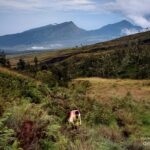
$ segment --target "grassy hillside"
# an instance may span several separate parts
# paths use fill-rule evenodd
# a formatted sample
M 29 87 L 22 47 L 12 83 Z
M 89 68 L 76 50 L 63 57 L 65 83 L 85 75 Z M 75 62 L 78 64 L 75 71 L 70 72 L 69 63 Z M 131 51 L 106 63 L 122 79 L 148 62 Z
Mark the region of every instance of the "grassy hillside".
M 150 95 L 150 80 L 113 80 L 94 78 L 82 78 L 70 81 L 67 87 L 51 87 L 47 84 L 40 82 L 39 81 L 21 74 L 4 68 L 0 68 L 0 149 L 4 149 L 17 150 L 21 149 L 28 150 L 49 150 L 53 149 L 68 150 L 108 150 L 116 149 L 120 150 L 125 149 L 144 149 L 143 143 L 145 138 L 150 136 L 149 128 L 150 124 Z M 75 109 L 76 108 L 80 109 L 82 116 L 82 126 L 77 130 L 71 130 L 70 127 L 64 120 L 69 110 Z M 140 96 L 137 95 L 138 92 Z
M 91 77 L 95 76 L 97 77 L 118 78 L 130 78 L 139 79 L 150 78 L 150 70 L 149 72 L 150 64 L 150 33 L 148 32 L 131 36 L 122 38 L 109 42 L 94 45 L 89 47 L 89 49 L 87 48 L 86 52 L 81 50 L 81 52 L 70 57 L 66 59 L 61 62 L 59 62 L 58 67 L 63 66 L 68 69 L 67 70 L 67 74 L 66 75 L 70 78 L 81 77 Z
M 142 33 L 140 33 L 133 35 L 128 36 L 119 38 L 117 39 L 105 42 L 98 43 L 93 45 L 84 46 L 73 48 L 64 49 L 56 51 L 42 52 L 35 53 L 31 54 L 24 55 L 24 53 L 21 57 L 21 53 L 18 57 L 18 55 L 14 56 L 16 55 L 11 56 L 11 54 L 9 57 L 13 65 L 16 65 L 16 61 L 19 60 L 20 57 L 24 58 L 25 60 L 30 62 L 33 63 L 33 57 L 36 56 L 40 59 L 38 60 L 43 62 L 47 60 L 47 61 L 52 59 L 55 58 L 71 54 L 74 55 L 81 53 L 94 52 L 95 52 L 96 48 L 99 52 L 106 50 L 110 50 L 115 48 L 118 49 L 120 45 L 120 47 L 124 47 L 125 45 L 134 44 L 132 45 L 136 44 L 136 42 L 144 41 L 144 43 L 148 44 L 149 42 L 150 35 L 150 31 Z
M 12 66 L 8 69 L 0 67 L 0 150 L 21 150 L 19 149 L 28 150 L 78 150 L 139 150 L 150 149 L 144 143 L 149 139 L 150 135 L 149 127 L 150 125 L 150 41 L 150 32 L 145 32 L 102 43 L 98 43 L 94 45 L 62 50 L 53 52 L 39 53 L 31 55 L 11 57 L 10 62 Z M 72 130 L 70 126 L 65 121 L 68 112 L 73 109 L 80 109 L 82 117 L 82 126 L 77 130 Z M 38 62 L 34 57 L 38 57 Z M 26 61 L 21 60 L 17 63 L 20 58 Z
M 92 84 L 87 92 L 87 93 L 90 98 L 95 99 L 101 102 L 106 102 L 106 103 L 110 102 L 111 104 L 111 97 L 117 97 L 115 98 L 125 97 L 127 93 L 130 93 L 137 102 L 142 101 L 149 101 L 150 97 L 150 80 L 140 80 L 122 79 L 124 80 L 118 79 L 113 79 L 95 78 L 79 78 L 74 81 L 88 81 Z
M 48 69 L 52 67 L 50 66 L 54 66 L 57 68 L 63 69 L 59 71 L 64 72 L 66 77 L 70 79 L 78 77 L 90 77 L 94 76 L 98 77 L 117 78 L 134 78 L 139 79 L 150 78 L 150 31 L 147 32 L 140 33 L 121 38 L 107 42 L 99 43 L 92 45 L 88 46 L 84 46 L 76 48 L 62 50 L 53 52 L 49 52 L 27 56 L 22 56 L 25 60 L 25 61 L 29 62 L 33 65 L 33 59 L 35 55 L 38 58 L 40 66 L 46 65 Z M 10 60 L 13 66 L 15 66 L 17 62 L 20 57 L 10 58 Z

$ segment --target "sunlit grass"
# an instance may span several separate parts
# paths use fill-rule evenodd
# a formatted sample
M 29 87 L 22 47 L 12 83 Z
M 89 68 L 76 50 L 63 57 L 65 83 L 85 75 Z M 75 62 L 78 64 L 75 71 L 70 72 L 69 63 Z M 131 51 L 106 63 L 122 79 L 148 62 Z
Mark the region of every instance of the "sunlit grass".
M 89 81 L 91 84 L 91 86 L 87 93 L 90 97 L 99 101 L 108 102 L 108 101 L 110 102 L 112 97 L 123 97 L 128 93 L 132 94 L 135 100 L 140 101 L 145 101 L 143 100 L 150 101 L 150 80 L 140 80 L 122 79 L 113 79 L 95 78 L 79 78 L 74 81 Z

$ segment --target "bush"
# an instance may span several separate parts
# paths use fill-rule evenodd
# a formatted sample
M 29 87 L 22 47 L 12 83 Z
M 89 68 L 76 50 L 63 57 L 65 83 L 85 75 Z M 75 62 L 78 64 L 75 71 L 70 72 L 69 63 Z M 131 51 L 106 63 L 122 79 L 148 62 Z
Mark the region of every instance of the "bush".
M 55 77 L 52 73 L 51 71 L 47 71 L 43 70 L 45 71 L 40 71 L 36 73 L 36 77 L 35 78 L 49 85 L 49 87 L 53 87 L 57 85 L 57 81 Z
M 86 119 L 88 123 L 88 124 L 93 125 L 98 125 L 102 124 L 109 125 L 114 122 L 114 118 L 115 118 L 112 112 L 111 113 L 111 109 L 110 109 L 104 105 L 102 105 L 95 101 L 92 105 L 89 105 L 89 109 L 87 110 L 91 109 L 90 110 L 86 115 Z
M 36 149 L 38 146 L 40 150 L 42 148 L 40 147 L 44 147 L 51 146 L 48 148 L 51 148 L 53 144 L 54 147 L 61 147 L 63 148 L 66 142 L 66 141 L 62 134 L 61 136 L 60 130 L 59 119 L 54 116 L 49 116 L 46 111 L 44 111 L 41 107 L 41 106 L 34 104 L 25 103 L 20 106 L 13 106 L 11 110 L 7 110 L 8 114 L 9 112 L 9 117 L 5 120 L 6 124 L 9 128 L 14 130 L 17 134 L 15 135 L 16 137 L 20 142 L 20 146 L 25 149 Z M 46 144 L 47 142 L 45 141 L 50 141 L 48 142 L 53 143 L 52 145 L 48 145 Z
M 42 98 L 42 94 L 37 88 L 31 87 L 29 89 L 25 89 L 23 92 L 23 96 L 26 97 L 30 98 L 32 103 L 40 103 L 41 102 L 43 97 Z
M 127 93 L 125 97 L 121 98 L 114 98 L 113 101 L 112 107 L 113 111 L 115 111 L 123 109 L 128 110 L 130 112 L 134 112 L 138 111 L 137 108 L 137 103 L 136 105 L 135 101 L 130 93 Z
M 19 143 L 15 137 L 15 133 L 13 129 L 11 129 L 6 126 L 5 125 L 6 122 L 9 117 L 9 114 L 7 114 L 1 118 L 0 119 L 0 149 L 9 150 L 21 150 L 21 148 L 19 148 Z

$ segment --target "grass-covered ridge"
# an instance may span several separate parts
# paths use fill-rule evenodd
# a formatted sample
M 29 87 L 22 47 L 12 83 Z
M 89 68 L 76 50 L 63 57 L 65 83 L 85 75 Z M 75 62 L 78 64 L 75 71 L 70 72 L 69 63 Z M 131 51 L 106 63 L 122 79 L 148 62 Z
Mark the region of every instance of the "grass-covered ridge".
M 116 78 L 124 78 L 141 79 L 150 78 L 150 49 L 149 51 L 150 43 L 150 31 L 145 32 L 141 33 L 124 37 L 110 41 L 87 46 L 82 46 L 80 47 L 61 50 L 50 52 L 40 53 L 31 55 L 23 56 L 24 60 L 32 65 L 34 64 L 34 56 L 38 57 L 39 63 L 39 70 L 44 67 L 44 68 L 51 69 L 52 66 L 57 68 L 61 72 L 63 73 L 66 78 L 71 79 L 79 77 L 93 77 Z M 9 58 L 13 68 L 16 66 L 18 60 L 21 56 L 15 57 Z
M 129 80 L 119 80 L 96 79 L 97 81 L 91 78 L 85 79 L 79 79 L 70 81 L 67 87 L 51 87 L 47 84 L 38 81 L 32 78 L 4 68 L 0 68 L 0 149 L 12 149 L 16 150 L 21 149 L 46 150 L 57 149 L 64 150 L 62 149 L 75 150 L 96 150 L 103 149 L 101 150 L 114 149 L 133 149 L 144 148 L 142 144 L 141 138 L 150 136 L 149 128 L 150 124 L 149 116 L 150 112 L 150 102 L 149 95 L 144 94 L 148 92 L 150 88 L 149 84 L 150 80 L 135 80 L 137 81 Z M 64 120 L 69 110 L 75 109 L 76 108 L 80 109 L 82 116 L 82 125 L 77 131 L 71 130 Z M 117 94 L 117 88 L 122 87 L 126 88 L 131 87 L 130 89 L 123 91 L 119 97 Z M 105 99 L 97 93 L 104 93 L 103 89 L 106 89 L 107 86 L 110 92 L 105 93 Z M 141 90 L 140 94 L 146 96 L 137 96 L 134 92 L 136 89 Z M 94 98 L 92 94 L 93 91 L 96 92 Z
M 146 148 L 143 144 L 143 139 L 150 138 L 150 133 L 149 129 L 150 123 L 150 65 L 150 52 L 149 48 L 150 40 L 150 32 L 146 32 L 98 44 L 53 52 L 39 53 L 34 56 L 30 54 L 23 59 L 19 56 L 10 59 L 10 65 L 2 64 L 4 66 L 9 67 L 9 69 L 0 67 L 0 149 L 10 149 L 16 150 L 20 149 L 29 150 L 67 150 L 111 150 L 115 149 L 120 150 L 142 150 Z M 82 117 L 82 126 L 77 130 L 72 130 L 65 121 L 68 112 L 73 109 L 80 109 Z M 0 59 L 4 60 L 5 56 Z

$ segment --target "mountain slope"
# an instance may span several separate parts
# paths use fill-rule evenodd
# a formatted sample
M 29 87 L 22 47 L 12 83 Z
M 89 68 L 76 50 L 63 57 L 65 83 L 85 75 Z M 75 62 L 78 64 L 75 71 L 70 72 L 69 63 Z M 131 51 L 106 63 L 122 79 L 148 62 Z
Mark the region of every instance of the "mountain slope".
M 86 45 L 88 44 L 92 44 L 97 42 L 104 41 L 118 37 L 128 34 L 131 32 L 139 32 L 141 29 L 141 27 L 135 26 L 130 23 L 127 21 L 121 21 L 121 22 L 105 26 L 99 29 L 91 31 L 87 31 L 78 27 L 71 21 L 70 22 L 66 22 L 61 24 L 52 25 L 48 25 L 43 27 L 38 28 L 29 30 L 21 33 L 3 36 L 0 36 L 0 48 L 9 49 L 13 49 L 17 50 L 24 49 L 22 50 L 31 49 L 33 47 L 38 49 L 38 47 L 48 49 L 64 47 L 71 47 L 82 44 Z
M 70 79 L 80 77 L 92 77 L 90 76 L 113 78 L 127 78 L 142 79 L 146 78 L 150 79 L 150 69 L 149 71 L 150 63 L 150 31 L 146 32 L 133 35 L 123 37 L 110 41 L 87 46 L 84 46 L 70 49 L 70 48 L 62 50 L 51 52 L 46 52 L 23 56 L 22 57 L 28 62 L 34 65 L 33 59 L 36 55 L 39 61 L 39 68 L 47 68 L 51 69 L 52 66 L 56 67 L 57 73 L 67 79 Z M 10 59 L 11 64 L 15 67 L 20 57 L 15 57 Z
M 144 33 L 130 36 L 107 42 L 81 48 L 78 53 L 66 59 L 57 66 L 63 66 L 61 67 L 67 68 L 67 72 L 66 76 L 68 76 L 68 78 L 85 77 L 90 77 L 97 76 L 95 77 L 116 78 L 127 78 L 142 79 L 146 78 L 150 79 L 150 69 L 149 71 L 150 65 L 150 32 L 149 32 Z M 81 50 L 85 48 L 85 51 Z
M 47 42 L 51 43 L 52 41 L 69 40 L 71 39 L 69 38 L 75 38 L 79 36 L 80 36 L 85 33 L 85 30 L 79 28 L 72 22 L 66 22 L 61 24 L 55 25 L 49 25 L 42 27 L 34 29 L 29 30 L 18 34 L 8 35 L 0 37 L 0 45 L 3 46 L 8 46 L 25 45 L 34 44 L 47 43 Z
M 140 33 L 124 37 L 114 40 L 106 42 L 94 44 L 95 45 L 85 46 L 74 49 L 69 49 L 56 52 L 37 55 L 40 61 L 40 66 L 48 66 L 49 70 L 53 66 L 55 66 L 62 76 L 69 79 L 80 77 L 90 77 L 97 76 L 95 77 L 116 78 L 127 78 L 142 79 L 146 78 L 150 79 L 150 69 L 149 71 L 150 63 L 150 31 L 148 32 Z M 44 58 L 43 60 L 40 58 Z
M 138 26 L 136 26 L 125 20 L 122 21 L 117 23 L 112 24 L 108 24 L 108 25 L 102 27 L 102 28 L 95 30 L 92 31 L 92 34 L 97 35 L 101 35 L 108 38 L 116 37 L 125 35 L 129 34 L 129 32 L 133 33 L 136 32 L 140 32 L 140 31 L 142 28 Z

